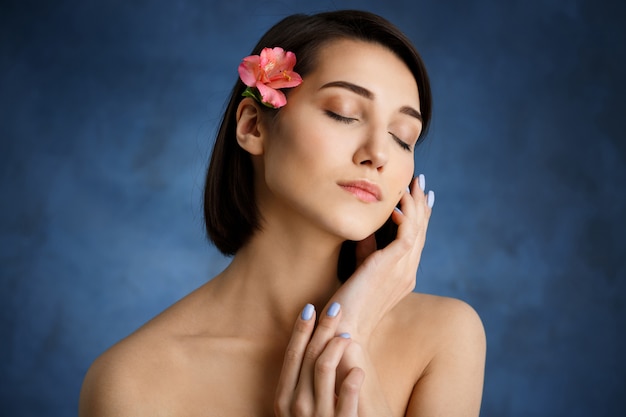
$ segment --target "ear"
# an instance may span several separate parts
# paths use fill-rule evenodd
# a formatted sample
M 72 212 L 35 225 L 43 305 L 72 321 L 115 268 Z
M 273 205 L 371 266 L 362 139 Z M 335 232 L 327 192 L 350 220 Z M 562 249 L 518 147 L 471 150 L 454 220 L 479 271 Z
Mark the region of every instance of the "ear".
M 236 132 L 237 142 L 241 147 L 252 155 L 262 155 L 264 150 L 263 141 L 263 133 L 265 130 L 261 123 L 262 113 L 258 103 L 251 98 L 246 97 L 239 103 L 236 114 L 236 124 L 237 122 Z

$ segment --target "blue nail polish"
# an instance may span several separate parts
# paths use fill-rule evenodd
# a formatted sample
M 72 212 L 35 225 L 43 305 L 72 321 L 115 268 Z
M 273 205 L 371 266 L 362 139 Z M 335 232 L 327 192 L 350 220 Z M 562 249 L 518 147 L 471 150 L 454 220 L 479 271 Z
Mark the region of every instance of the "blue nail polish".
M 310 320 L 312 317 L 315 309 L 313 305 L 311 304 L 307 304 L 304 308 L 301 314 L 301 318 L 306 321 Z
M 344 332 L 339 335 L 341 338 L 350 339 L 351 337 L 350 333 Z
M 397 213 L 403 214 L 403 212 L 399 209 L 401 208 L 395 207 L 394 206 L 394 211 L 399 212 Z
M 424 190 L 425 192 L 425 178 L 424 174 L 420 174 L 418 177 L 418 180 L 419 186 L 423 192 Z
M 434 204 L 435 200 L 435 195 L 433 191 L 431 189 L 428 193 L 427 198 L 427 204 L 429 208 L 432 208 Z
M 340 308 L 340 304 L 336 302 L 333 302 L 330 306 L 327 311 L 327 316 L 332 317 L 336 317 L 339 312 Z

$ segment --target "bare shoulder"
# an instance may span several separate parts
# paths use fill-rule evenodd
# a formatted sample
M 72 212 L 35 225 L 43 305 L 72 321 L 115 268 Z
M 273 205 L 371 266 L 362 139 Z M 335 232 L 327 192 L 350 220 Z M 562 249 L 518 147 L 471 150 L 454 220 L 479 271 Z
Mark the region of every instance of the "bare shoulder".
M 93 417 L 102 416 L 129 415 L 142 416 L 151 410 L 146 410 L 146 404 L 152 404 L 152 398 L 147 398 L 149 394 L 157 391 L 160 378 L 155 375 L 153 370 L 162 368 L 165 361 L 157 359 L 161 353 L 157 343 L 152 343 L 151 335 L 140 330 L 110 348 L 94 361 L 87 372 L 81 390 L 79 406 L 79 416 L 83 417 L 88 416 Z M 150 401 L 140 401 L 142 399 Z
M 385 319 L 383 331 L 386 337 L 397 337 L 396 340 L 405 340 L 404 344 L 409 350 L 419 345 L 422 359 L 433 354 L 446 346 L 450 345 L 458 347 L 460 343 L 472 343 L 478 346 L 484 345 L 485 337 L 483 325 L 481 320 L 474 308 L 467 303 L 458 299 L 419 293 L 411 293 L 402 300 L 390 313 Z
M 407 340 L 412 341 L 413 348 L 421 345 L 421 349 L 426 349 L 424 358 L 428 361 L 425 365 L 425 372 L 431 370 L 441 362 L 451 363 L 451 359 L 463 361 L 467 364 L 474 363 L 478 366 L 484 366 L 486 350 L 486 337 L 482 321 L 474 308 L 464 301 L 458 299 L 419 293 L 411 293 L 398 307 L 398 313 L 405 318 L 403 323 L 397 330 L 402 331 L 409 336 Z
M 407 342 L 407 348 L 422 352 L 422 360 L 419 365 L 420 372 L 416 379 L 407 413 L 408 416 L 437 415 L 458 416 L 478 416 L 482 395 L 486 349 L 486 339 L 483 324 L 477 312 L 466 302 L 456 299 L 417 293 L 413 293 L 397 306 L 394 316 L 404 318 L 397 321 L 396 332 L 403 331 Z
M 78 415 L 91 417 L 121 415 L 165 415 L 168 408 L 166 401 L 171 396 L 172 388 L 178 382 L 176 379 L 182 367 L 184 354 L 180 341 L 184 339 L 187 324 L 190 315 L 189 310 L 195 306 L 193 292 L 161 313 L 130 335 L 120 341 L 107 350 L 93 362 L 85 376 L 81 390 Z
M 396 308 L 396 315 L 405 317 L 404 324 L 414 328 L 419 326 L 421 330 L 428 330 L 429 336 L 437 336 L 442 343 L 456 341 L 460 338 L 469 338 L 484 339 L 484 330 L 482 322 L 474 308 L 464 301 L 458 299 L 420 293 L 411 293 Z
M 404 364 L 411 363 L 410 367 L 415 370 L 414 378 L 419 378 L 443 352 L 455 352 L 474 356 L 478 358 L 484 356 L 485 344 L 485 334 L 482 322 L 476 311 L 467 303 L 458 299 L 419 293 L 411 293 L 400 302 L 385 318 L 379 327 L 374 347 L 383 355 L 387 352 L 394 351 L 397 356 L 403 358 Z
M 143 416 L 203 415 L 207 407 L 224 410 L 224 415 L 252 415 L 247 411 L 241 411 L 244 406 L 251 408 L 257 406 L 259 402 L 250 404 L 233 401 L 233 394 L 254 396 L 257 381 L 269 381 L 267 368 L 276 363 L 273 357 L 274 352 L 255 349 L 257 345 L 237 335 L 233 321 L 237 319 L 235 314 L 224 314 L 221 306 L 212 295 L 210 285 L 206 284 L 177 302 L 130 335 L 113 346 L 96 359 L 85 376 L 80 396 L 79 417 L 101 417 L 126 415 Z

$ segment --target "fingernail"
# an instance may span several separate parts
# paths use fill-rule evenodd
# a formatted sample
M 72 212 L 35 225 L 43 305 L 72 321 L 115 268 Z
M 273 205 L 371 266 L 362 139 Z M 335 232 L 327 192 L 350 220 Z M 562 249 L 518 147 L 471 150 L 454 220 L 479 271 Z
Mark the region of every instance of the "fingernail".
M 394 211 L 399 212 L 397 213 L 403 214 L 401 210 L 399 209 L 401 208 L 395 207 L 394 206 Z
M 429 208 L 432 208 L 434 204 L 435 200 L 435 196 L 434 191 L 430 190 L 428 193 L 427 198 L 427 204 Z
M 310 320 L 312 317 L 315 309 L 313 305 L 311 304 L 307 304 L 304 308 L 301 314 L 301 318 L 306 321 Z
M 424 190 L 425 192 L 425 178 L 424 174 L 420 174 L 418 177 L 418 180 L 419 186 L 423 192 Z
M 330 306 L 327 311 L 327 316 L 332 317 L 336 317 L 340 309 L 340 304 L 336 302 L 333 302 Z
M 346 339 L 350 339 L 351 337 L 350 333 L 344 332 L 339 335 L 340 337 Z
M 407 186 L 406 191 L 406 192 L 410 194 L 411 190 L 410 191 L 410 187 Z

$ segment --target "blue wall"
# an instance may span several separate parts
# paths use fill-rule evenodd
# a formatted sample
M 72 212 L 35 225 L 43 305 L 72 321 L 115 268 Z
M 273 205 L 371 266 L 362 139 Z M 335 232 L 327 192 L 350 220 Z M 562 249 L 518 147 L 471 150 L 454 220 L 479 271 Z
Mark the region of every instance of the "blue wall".
M 220 270 L 228 262 L 204 241 L 200 203 L 203 174 L 217 120 L 239 62 L 269 25 L 289 13 L 351 7 L 370 9 L 392 20 L 414 40 L 430 68 L 435 98 L 435 119 L 428 142 L 417 153 L 417 164 L 438 196 L 418 280 L 417 290 L 462 298 L 471 303 L 483 317 L 489 345 L 482 416 L 616 416 L 626 408 L 625 317 L 626 263 L 626 200 L 625 69 L 626 10 L 623 2 L 580 1 L 318 1 L 142 1 L 4 1 L 0 7 L 0 411 L 7 416 L 74 415 L 83 373 L 99 353 Z

